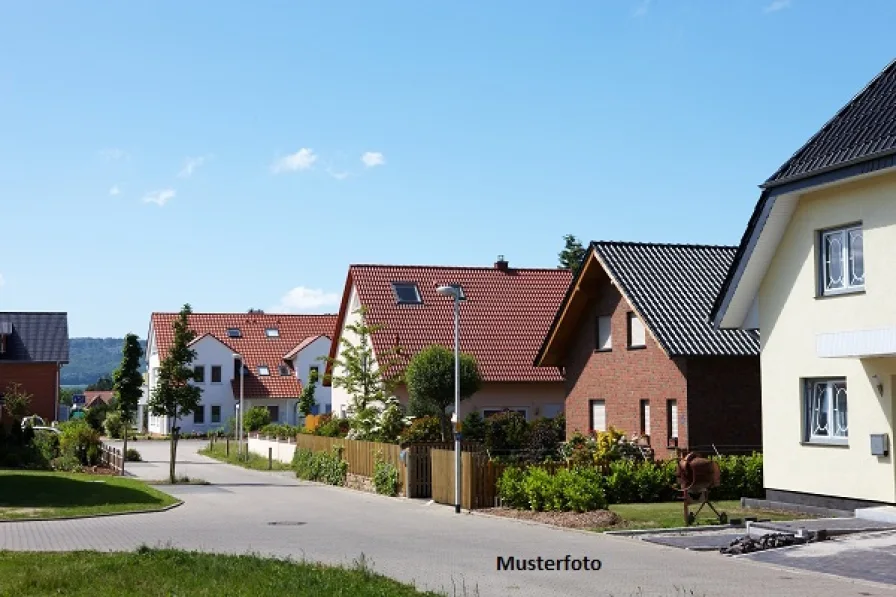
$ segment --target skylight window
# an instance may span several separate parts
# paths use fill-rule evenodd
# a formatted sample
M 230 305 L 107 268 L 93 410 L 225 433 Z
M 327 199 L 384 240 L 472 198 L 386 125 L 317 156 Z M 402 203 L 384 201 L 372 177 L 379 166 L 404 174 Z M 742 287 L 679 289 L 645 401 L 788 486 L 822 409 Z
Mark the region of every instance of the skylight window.
M 227 331 L 227 336 L 231 338 L 238 338 L 242 337 L 241 330 L 238 328 L 228 328 Z
M 454 283 L 456 284 L 450 284 L 448 285 L 456 289 L 458 293 L 458 299 L 461 300 L 465 300 L 466 298 L 463 288 L 460 284 Z
M 274 338 L 279 337 L 279 330 L 276 328 L 266 328 L 265 331 L 265 335 L 270 338 Z
M 260 365 L 258 368 L 258 372 L 260 376 L 269 376 L 270 374 L 270 370 L 268 366 L 264 365 Z
M 392 286 L 396 299 L 399 304 L 421 304 L 422 301 L 417 284 L 409 282 L 393 282 Z

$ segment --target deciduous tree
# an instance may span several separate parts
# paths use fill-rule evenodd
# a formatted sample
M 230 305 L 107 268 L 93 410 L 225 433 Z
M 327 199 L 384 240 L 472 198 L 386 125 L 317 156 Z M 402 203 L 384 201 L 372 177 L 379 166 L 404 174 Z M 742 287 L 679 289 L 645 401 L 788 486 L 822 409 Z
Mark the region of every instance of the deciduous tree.
M 125 338 L 122 350 L 122 359 L 120 365 L 113 375 L 113 388 L 116 397 L 115 406 L 123 424 L 123 454 L 127 455 L 128 432 L 136 414 L 139 400 L 142 396 L 142 389 L 143 377 L 140 371 L 141 361 L 143 353 L 138 337 L 134 334 L 128 334 Z M 120 474 L 124 474 L 124 462 Z
M 167 417 L 170 422 L 170 465 L 169 472 L 171 484 L 176 483 L 175 468 L 177 443 L 180 429 L 177 423 L 182 416 L 195 412 L 201 401 L 201 388 L 191 384 L 194 374 L 192 363 L 197 353 L 188 346 L 195 339 L 196 334 L 189 326 L 189 316 L 192 312 L 190 305 L 185 304 L 174 323 L 174 340 L 166 356 L 160 364 L 158 383 L 151 393 L 148 406 L 153 415 Z
M 434 415 L 440 417 L 443 441 L 447 441 L 450 434 L 450 419 L 445 409 L 455 403 L 455 360 L 453 350 L 439 345 L 432 345 L 425 348 L 412 358 L 405 373 L 405 381 L 410 397 L 410 410 L 412 415 L 418 416 Z M 460 357 L 460 399 L 465 400 L 481 388 L 481 378 L 475 356 L 461 352 Z

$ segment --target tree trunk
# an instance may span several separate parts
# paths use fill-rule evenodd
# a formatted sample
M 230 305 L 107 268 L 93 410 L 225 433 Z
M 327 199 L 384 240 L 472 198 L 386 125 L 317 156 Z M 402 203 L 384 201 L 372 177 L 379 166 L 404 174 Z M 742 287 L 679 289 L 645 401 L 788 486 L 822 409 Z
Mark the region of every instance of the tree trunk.
M 125 473 L 125 464 L 127 456 L 127 451 L 128 429 L 129 425 L 126 421 L 124 427 L 123 447 L 122 454 L 121 473 L 122 477 Z
M 450 424 L 450 420 L 448 416 L 443 412 L 439 416 L 441 424 L 442 441 L 445 442 L 449 441 L 449 438 L 451 434 Z
M 172 419 L 170 430 L 170 463 L 169 478 L 171 485 L 176 483 L 175 469 L 176 461 L 176 446 L 178 429 L 175 423 L 174 419 Z

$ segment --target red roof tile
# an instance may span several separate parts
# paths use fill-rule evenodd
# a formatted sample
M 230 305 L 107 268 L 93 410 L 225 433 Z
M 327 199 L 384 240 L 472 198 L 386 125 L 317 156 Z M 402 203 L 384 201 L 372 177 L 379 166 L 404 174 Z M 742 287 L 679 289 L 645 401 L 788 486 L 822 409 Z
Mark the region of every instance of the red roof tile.
M 333 335 L 336 324 L 336 315 L 263 314 L 249 313 L 211 314 L 195 313 L 189 317 L 190 328 L 197 334 L 197 339 L 210 335 L 242 356 L 249 371 L 244 377 L 244 398 L 298 398 L 302 390 L 300 382 L 290 367 L 289 376 L 280 376 L 279 365 L 284 364 L 284 357 L 307 339 Z M 173 325 L 178 313 L 153 313 L 151 319 L 160 359 L 164 359 L 173 341 Z M 241 338 L 232 338 L 227 335 L 228 328 L 240 328 Z M 257 375 L 259 365 L 267 365 L 270 371 L 270 376 Z M 278 337 L 266 337 L 267 328 L 276 328 L 280 332 Z M 232 382 L 235 396 L 239 396 L 239 375 Z
M 85 407 L 89 408 L 96 405 L 97 401 L 101 401 L 107 404 L 109 404 L 114 396 L 115 392 L 111 390 L 105 391 L 84 391 L 83 393 L 85 397 Z
M 562 377 L 557 369 L 533 367 L 533 361 L 571 282 L 571 271 L 559 269 L 501 269 L 486 267 L 352 265 L 349 270 L 336 330 L 342 328 L 352 287 L 357 287 L 361 304 L 367 309 L 367 322 L 384 327 L 372 337 L 374 350 L 379 353 L 399 345 L 405 355 L 411 356 L 429 344 L 440 344 L 450 348 L 454 346 L 453 299 L 437 293 L 437 286 L 445 284 L 460 284 L 466 297 L 460 306 L 460 349 L 476 356 L 484 382 L 560 382 Z M 397 304 L 391 282 L 414 282 L 418 286 L 422 304 Z M 334 358 L 338 343 L 334 342 L 329 355 Z

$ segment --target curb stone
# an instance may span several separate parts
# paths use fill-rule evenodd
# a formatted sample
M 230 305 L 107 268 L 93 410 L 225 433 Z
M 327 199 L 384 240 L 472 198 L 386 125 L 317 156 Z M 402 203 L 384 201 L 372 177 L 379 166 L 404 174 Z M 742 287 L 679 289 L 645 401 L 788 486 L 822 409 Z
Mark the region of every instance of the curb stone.
M 31 522 L 56 521 L 69 520 L 79 520 L 99 518 L 114 516 L 120 516 L 142 514 L 163 513 L 180 506 L 184 504 L 183 500 L 178 500 L 177 502 L 159 509 L 130 510 L 118 512 L 111 512 L 77 516 L 47 517 L 42 517 L 26 518 L 7 520 L 0 520 L 0 524 Z

